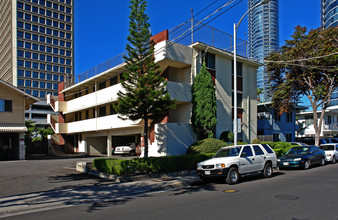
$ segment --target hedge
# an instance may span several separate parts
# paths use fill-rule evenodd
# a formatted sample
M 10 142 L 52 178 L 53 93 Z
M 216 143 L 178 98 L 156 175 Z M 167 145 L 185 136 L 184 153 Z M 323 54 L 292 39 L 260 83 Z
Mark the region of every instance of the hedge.
M 277 156 L 278 157 L 282 156 L 289 151 L 289 149 L 293 147 L 295 145 L 290 145 L 292 144 L 285 142 L 281 142 L 282 141 L 278 142 L 261 142 L 261 144 L 268 144 L 275 152 Z
M 215 154 L 197 154 L 193 155 L 171 156 L 159 157 L 137 158 L 128 160 L 114 159 L 109 159 L 101 158 L 93 160 L 93 166 L 99 171 L 116 175 L 121 176 L 126 176 L 140 174 L 165 173 L 181 171 L 186 170 L 195 170 L 197 163 L 211 158 Z

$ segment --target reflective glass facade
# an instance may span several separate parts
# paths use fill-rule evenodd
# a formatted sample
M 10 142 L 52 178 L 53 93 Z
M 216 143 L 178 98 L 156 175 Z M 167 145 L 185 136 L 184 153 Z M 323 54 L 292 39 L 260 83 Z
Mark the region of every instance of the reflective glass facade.
M 278 49 L 279 43 L 279 0 L 271 0 L 270 2 L 257 7 L 250 11 L 248 15 L 248 52 L 249 58 L 259 62 L 263 63 L 264 57 L 268 55 L 269 53 Z M 264 89 L 261 99 L 263 101 L 268 99 L 268 92 L 269 88 L 268 79 L 266 71 L 265 66 L 260 66 L 257 71 L 257 87 Z M 251 8 L 257 4 L 261 2 L 261 0 L 248 0 L 248 8 Z
M 337 27 L 338 25 L 338 0 L 321 0 L 321 23 L 324 28 L 333 27 Z

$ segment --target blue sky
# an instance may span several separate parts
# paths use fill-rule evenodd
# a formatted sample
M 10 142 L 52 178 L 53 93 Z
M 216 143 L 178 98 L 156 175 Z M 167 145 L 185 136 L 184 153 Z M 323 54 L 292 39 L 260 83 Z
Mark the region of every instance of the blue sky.
M 75 0 L 75 65 L 75 75 L 79 74 L 96 66 L 120 54 L 125 51 L 126 39 L 128 35 L 129 9 L 129 0 Z M 150 18 L 151 29 L 153 34 L 159 33 L 164 30 L 173 28 L 189 19 L 191 15 L 190 9 L 193 8 L 195 14 L 216 0 L 207 1 L 203 0 L 148 0 L 148 4 L 147 13 Z M 280 15 L 280 44 L 282 45 L 285 39 L 290 39 L 294 27 L 298 25 L 304 26 L 310 29 L 314 29 L 320 26 L 320 0 L 280 0 L 280 5 L 279 9 Z M 240 18 L 247 10 L 247 0 L 235 0 L 238 4 L 230 10 L 208 24 L 208 25 L 233 35 L 233 23 L 237 23 Z M 211 7 L 200 14 L 196 19 L 201 20 L 219 6 L 224 4 L 227 0 L 219 0 Z M 238 36 L 243 39 L 246 39 L 247 25 L 247 21 L 245 18 L 239 29 Z

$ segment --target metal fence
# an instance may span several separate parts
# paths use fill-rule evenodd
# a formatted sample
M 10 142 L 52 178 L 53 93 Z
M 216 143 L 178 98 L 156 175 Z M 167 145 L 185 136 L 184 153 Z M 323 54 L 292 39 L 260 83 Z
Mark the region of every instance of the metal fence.
M 190 20 L 174 28 L 169 31 L 169 41 L 185 45 L 189 45 L 193 42 L 201 42 L 226 51 L 231 52 L 233 51 L 233 36 L 224 32 L 202 23 L 194 19 L 193 24 Z M 92 77 L 105 71 L 113 67 L 123 63 L 125 61 L 123 57 L 127 52 L 121 54 L 83 73 L 77 75 L 77 83 L 78 83 Z M 244 57 L 247 57 L 247 42 L 241 39 L 237 38 L 237 54 Z

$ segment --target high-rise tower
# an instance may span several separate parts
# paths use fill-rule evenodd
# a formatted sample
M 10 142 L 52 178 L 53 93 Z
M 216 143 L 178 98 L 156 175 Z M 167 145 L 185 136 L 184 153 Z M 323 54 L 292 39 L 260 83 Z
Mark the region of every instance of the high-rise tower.
M 338 26 L 338 0 L 321 0 L 321 23 L 322 27 L 326 28 L 330 27 L 334 27 Z
M 279 0 L 270 0 L 270 2 L 257 7 L 250 11 L 248 15 L 248 52 L 249 58 L 263 63 L 264 57 L 268 55 L 269 53 L 278 49 L 279 43 Z M 260 98 L 263 100 L 267 100 L 269 87 L 267 74 L 265 66 L 260 66 L 257 71 L 257 88 L 263 89 L 264 91 Z M 248 0 L 248 8 L 251 8 L 262 1 L 260 0 Z
M 74 78 L 73 57 L 73 0 L 0 0 L 0 78 L 8 82 L 30 94 L 43 100 L 45 100 L 47 94 L 50 93 L 56 95 L 59 82 L 66 82 L 71 84 Z

